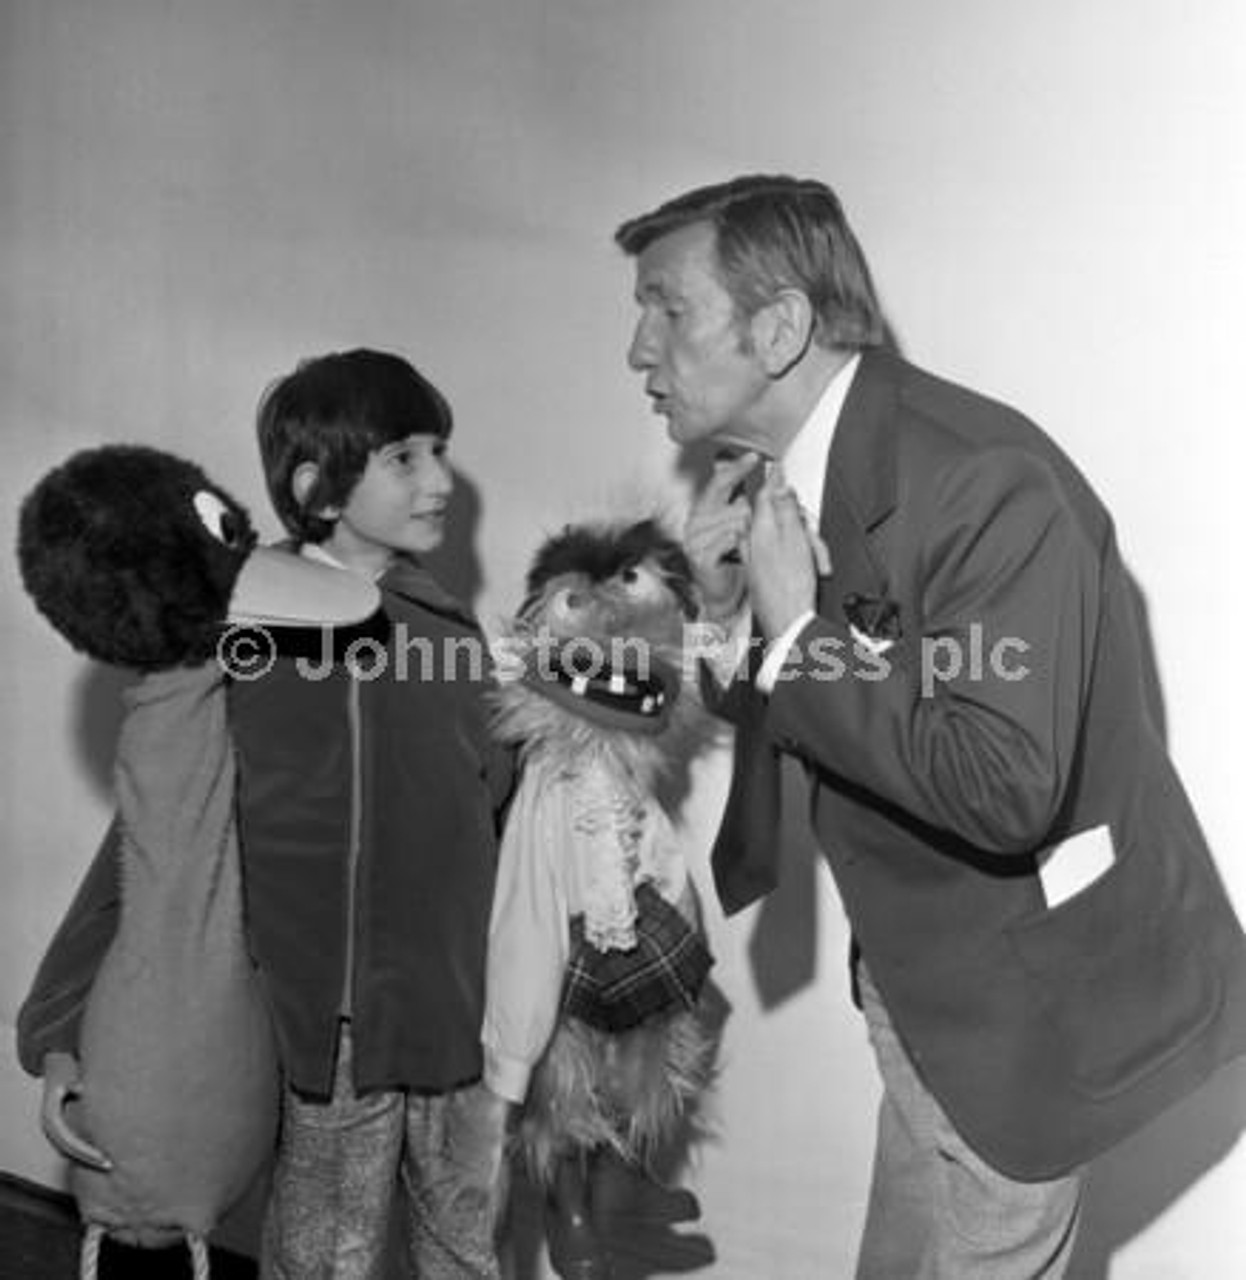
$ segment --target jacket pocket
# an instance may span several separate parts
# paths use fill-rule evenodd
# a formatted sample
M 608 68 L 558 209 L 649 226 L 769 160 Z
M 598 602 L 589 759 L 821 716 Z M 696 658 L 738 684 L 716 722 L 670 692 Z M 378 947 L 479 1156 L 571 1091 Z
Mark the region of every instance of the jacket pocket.
M 1167 839 L 1176 833 L 1160 830 L 1156 842 L 1124 849 L 1114 864 L 1091 885 L 1053 909 L 1037 912 L 1009 928 L 1009 937 L 1031 993 L 1053 1030 L 1076 1088 L 1103 1100 L 1131 1089 L 1178 1056 L 1214 1021 L 1224 999 L 1223 983 L 1216 966 L 1203 952 L 1200 937 L 1208 904 L 1204 850 Z

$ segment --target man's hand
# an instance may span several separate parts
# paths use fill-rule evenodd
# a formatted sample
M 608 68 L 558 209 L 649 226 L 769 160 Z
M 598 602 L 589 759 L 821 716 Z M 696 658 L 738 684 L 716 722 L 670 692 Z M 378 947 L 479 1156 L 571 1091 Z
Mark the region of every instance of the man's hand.
M 745 490 L 745 480 L 761 462 L 760 455 L 748 451 L 736 457 L 717 459 L 710 480 L 691 508 L 684 530 L 684 543 L 702 599 L 706 617 L 714 623 L 728 620 L 741 606 L 746 584 L 745 554 L 744 549 L 752 514 Z
M 113 1165 L 103 1153 L 79 1135 L 71 1128 L 65 1115 L 65 1106 L 80 1094 L 80 1074 L 78 1061 L 74 1055 L 59 1051 L 52 1051 L 45 1055 L 43 1062 L 43 1076 L 44 1084 L 41 1111 L 41 1124 L 46 1137 L 55 1149 L 67 1159 L 104 1172 L 110 1171 Z
M 753 504 L 753 517 L 747 541 L 747 585 L 753 611 L 768 641 L 777 638 L 802 614 L 815 607 L 818 574 L 828 574 L 831 570 L 828 550 L 816 531 L 809 529 L 795 494 L 786 484 L 779 466 L 774 466 L 762 485 Z

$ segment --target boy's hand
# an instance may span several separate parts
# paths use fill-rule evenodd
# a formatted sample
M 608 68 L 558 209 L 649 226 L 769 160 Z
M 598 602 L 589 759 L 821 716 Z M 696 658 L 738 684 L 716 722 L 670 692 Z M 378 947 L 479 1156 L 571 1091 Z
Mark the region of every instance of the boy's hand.
M 99 1150 L 75 1132 L 69 1124 L 65 1114 L 66 1105 L 80 1095 L 80 1074 L 78 1061 L 74 1055 L 60 1051 L 52 1051 L 45 1055 L 43 1062 L 43 1075 L 44 1085 L 41 1109 L 41 1122 L 44 1133 L 53 1147 L 68 1160 L 105 1172 L 112 1171 L 111 1161 Z
M 747 579 L 744 554 L 752 513 L 745 487 L 747 478 L 761 462 L 760 454 L 747 452 L 735 457 L 717 459 L 710 480 L 691 508 L 684 530 L 684 545 L 700 590 L 705 614 L 710 621 L 721 622 L 731 617 L 742 605 Z

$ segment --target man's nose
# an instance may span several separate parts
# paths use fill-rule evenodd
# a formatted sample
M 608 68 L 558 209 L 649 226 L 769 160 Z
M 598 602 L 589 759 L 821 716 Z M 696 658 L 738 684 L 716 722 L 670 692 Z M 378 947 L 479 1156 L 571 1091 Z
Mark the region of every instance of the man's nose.
M 636 325 L 626 359 L 630 368 L 639 372 L 653 367 L 656 362 L 654 344 L 649 331 L 649 327 L 643 318 Z

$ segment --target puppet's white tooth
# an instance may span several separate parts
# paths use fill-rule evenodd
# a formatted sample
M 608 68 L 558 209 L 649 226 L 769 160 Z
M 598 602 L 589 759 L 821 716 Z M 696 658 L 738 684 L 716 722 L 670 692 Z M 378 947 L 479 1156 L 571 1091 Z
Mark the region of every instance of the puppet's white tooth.
M 572 693 L 578 696 L 582 696 L 586 693 L 588 686 L 588 678 L 584 676 L 577 676 L 572 679 L 570 686 Z
M 641 705 L 641 710 L 643 714 L 648 714 L 652 712 L 654 708 L 654 698 L 648 695 L 643 698 Z
M 609 689 L 611 693 L 620 695 L 626 692 L 626 679 L 624 675 L 620 674 L 612 674 L 609 678 Z

